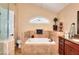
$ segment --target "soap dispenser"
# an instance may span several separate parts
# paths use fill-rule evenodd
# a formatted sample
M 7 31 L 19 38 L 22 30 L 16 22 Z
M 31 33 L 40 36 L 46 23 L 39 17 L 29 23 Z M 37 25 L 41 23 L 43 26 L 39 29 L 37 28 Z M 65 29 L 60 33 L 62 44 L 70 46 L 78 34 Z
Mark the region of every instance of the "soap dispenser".
M 64 37 L 67 39 L 69 39 L 69 33 L 67 32 L 66 31 Z

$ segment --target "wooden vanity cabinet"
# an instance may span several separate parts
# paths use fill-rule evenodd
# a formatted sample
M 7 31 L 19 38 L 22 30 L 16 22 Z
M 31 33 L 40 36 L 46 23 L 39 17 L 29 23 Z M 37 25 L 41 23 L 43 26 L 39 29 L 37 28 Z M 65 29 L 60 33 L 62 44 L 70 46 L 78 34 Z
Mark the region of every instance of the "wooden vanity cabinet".
M 64 55 L 65 54 L 64 51 L 65 48 L 63 47 L 65 46 L 64 42 L 65 40 L 61 37 L 59 37 L 59 53 L 60 55 Z
M 79 44 L 77 44 L 64 38 L 63 37 L 59 37 L 59 54 L 62 55 L 79 55 Z
M 65 40 L 65 55 L 79 55 L 79 45 L 67 40 Z

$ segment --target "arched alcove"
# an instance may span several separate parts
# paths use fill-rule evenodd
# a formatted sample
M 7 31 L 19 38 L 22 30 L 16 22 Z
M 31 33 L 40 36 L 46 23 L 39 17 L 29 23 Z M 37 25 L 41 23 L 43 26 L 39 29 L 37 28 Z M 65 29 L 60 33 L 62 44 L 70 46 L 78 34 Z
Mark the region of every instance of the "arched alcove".
M 32 19 L 31 18 L 30 23 L 37 24 L 48 24 L 49 22 L 50 21 L 46 18 L 42 17 L 36 17 Z

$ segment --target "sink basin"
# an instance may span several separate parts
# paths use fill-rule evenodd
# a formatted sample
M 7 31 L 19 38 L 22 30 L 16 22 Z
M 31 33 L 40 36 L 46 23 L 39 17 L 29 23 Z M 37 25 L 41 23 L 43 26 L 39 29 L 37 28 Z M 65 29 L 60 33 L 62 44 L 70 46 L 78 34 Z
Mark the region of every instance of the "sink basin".
M 72 39 L 73 41 L 78 42 L 79 42 L 79 39 Z

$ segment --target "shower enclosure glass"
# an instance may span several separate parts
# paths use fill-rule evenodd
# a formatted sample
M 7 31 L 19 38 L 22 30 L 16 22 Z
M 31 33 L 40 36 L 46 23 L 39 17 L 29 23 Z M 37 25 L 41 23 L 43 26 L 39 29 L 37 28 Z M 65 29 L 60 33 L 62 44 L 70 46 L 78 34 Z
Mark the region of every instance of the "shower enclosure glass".
M 5 39 L 7 39 L 9 35 L 9 4 L 5 4 L 1 3 L 3 4 L 0 3 L 0 40 Z

